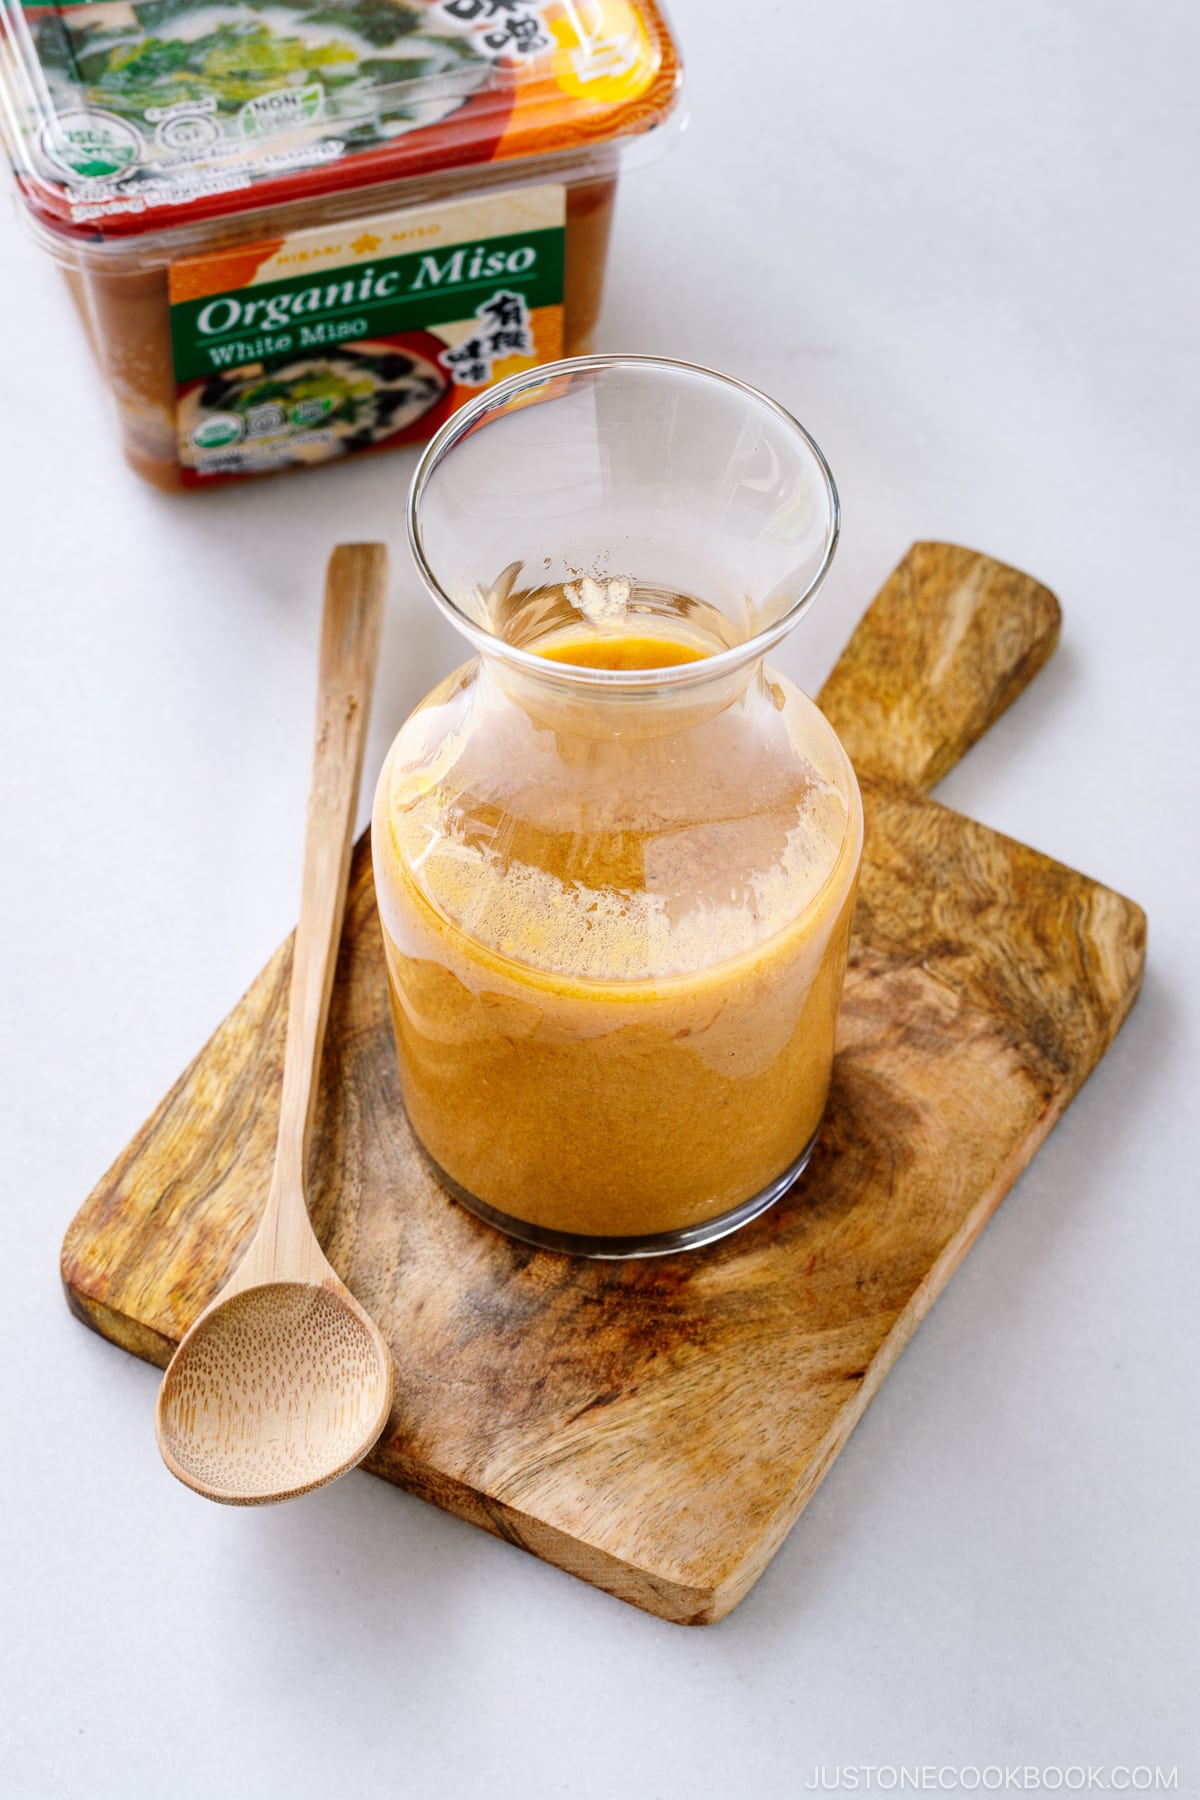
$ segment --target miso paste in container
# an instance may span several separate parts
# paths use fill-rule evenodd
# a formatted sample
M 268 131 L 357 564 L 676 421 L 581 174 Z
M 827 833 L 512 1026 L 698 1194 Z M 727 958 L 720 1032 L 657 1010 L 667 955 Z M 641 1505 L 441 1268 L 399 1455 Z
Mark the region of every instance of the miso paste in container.
M 618 169 L 677 112 L 680 60 L 655 0 L 63 0 L 52 6 L 0 0 L 0 108 L 24 214 L 36 238 L 63 268 L 116 410 L 126 459 L 158 488 L 194 487 L 310 465 L 424 439 L 462 402 L 504 375 L 589 348 L 600 302 Z

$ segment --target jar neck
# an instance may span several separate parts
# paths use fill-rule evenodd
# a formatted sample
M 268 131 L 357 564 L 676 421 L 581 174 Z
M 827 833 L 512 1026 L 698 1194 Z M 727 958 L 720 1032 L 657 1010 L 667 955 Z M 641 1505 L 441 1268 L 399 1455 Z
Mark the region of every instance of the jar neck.
M 704 660 L 686 665 L 686 675 L 673 666 L 668 680 L 655 680 L 655 670 L 646 670 L 644 679 L 619 683 L 604 679 L 601 671 L 568 670 L 546 658 L 543 669 L 512 661 L 501 652 L 482 651 L 478 657 L 478 675 L 483 697 L 518 705 L 536 726 L 569 736 L 636 742 L 688 732 L 739 702 L 744 702 L 760 690 L 769 694 L 762 654 L 752 654 L 744 661 L 706 673 Z

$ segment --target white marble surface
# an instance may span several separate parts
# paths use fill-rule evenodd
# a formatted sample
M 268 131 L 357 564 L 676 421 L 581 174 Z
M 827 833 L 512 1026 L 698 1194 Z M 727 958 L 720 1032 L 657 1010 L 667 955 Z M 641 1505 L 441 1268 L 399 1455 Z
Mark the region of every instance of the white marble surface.
M 1151 965 L 1143 1000 L 1114 1051 L 986 1231 L 768 1573 L 728 1622 L 690 1633 L 644 1616 L 362 1475 L 287 1509 L 245 1513 L 207 1507 L 166 1477 L 152 1439 L 155 1375 L 70 1320 L 55 1279 L 59 1237 L 73 1209 L 293 922 L 322 559 L 334 538 L 386 535 L 399 562 L 368 762 L 455 650 L 404 564 L 401 508 L 409 457 L 178 501 L 144 490 L 112 454 L 109 420 L 55 272 L 3 216 L 3 736 L 4 1599 L 0 1609 L 0 1786 L 15 1796 L 315 1796 L 343 1790 L 444 1796 L 797 1795 L 821 1766 L 971 1768 L 1178 1766 L 1177 1793 L 1200 1794 L 1196 1709 L 1197 995 L 1195 733 L 1197 670 L 1196 13 L 1186 0 L 841 1 L 835 6 L 674 0 L 690 64 L 692 125 L 669 155 L 630 180 L 622 200 L 600 343 L 711 362 L 771 389 L 809 424 L 829 454 L 846 504 L 844 544 L 826 595 L 783 661 L 815 686 L 875 587 L 914 535 L 962 540 L 1028 568 L 1059 591 L 1067 622 L 1060 656 L 945 786 L 944 799 L 1137 897 L 1151 915 Z

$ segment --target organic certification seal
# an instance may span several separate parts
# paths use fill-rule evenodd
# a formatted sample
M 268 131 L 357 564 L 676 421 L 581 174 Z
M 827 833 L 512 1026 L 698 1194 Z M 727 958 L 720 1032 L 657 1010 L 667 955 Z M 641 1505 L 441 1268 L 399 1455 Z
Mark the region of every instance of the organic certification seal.
M 48 160 L 61 171 L 79 180 L 114 180 L 140 164 L 144 152 L 143 139 L 135 127 L 115 115 L 100 110 L 80 109 L 60 113 L 46 123 L 41 134 L 41 148 Z

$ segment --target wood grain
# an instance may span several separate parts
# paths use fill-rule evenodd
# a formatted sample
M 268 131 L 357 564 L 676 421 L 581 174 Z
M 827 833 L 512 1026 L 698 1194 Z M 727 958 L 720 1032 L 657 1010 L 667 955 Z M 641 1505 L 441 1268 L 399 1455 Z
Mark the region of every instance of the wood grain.
M 827 1124 L 810 1169 L 783 1203 L 741 1232 L 701 1253 L 628 1264 L 586 1263 L 532 1250 L 483 1227 L 436 1186 L 415 1146 L 400 1106 L 367 844 L 356 847 L 308 1176 L 315 1224 L 329 1258 L 393 1343 L 398 1373 L 392 1419 L 366 1467 L 630 1602 L 680 1623 L 720 1619 L 749 1589 L 795 1521 L 911 1334 L 1006 1191 L 1111 1042 L 1139 989 L 1145 920 L 1137 906 L 1071 870 L 940 806 L 917 791 L 1009 703 L 1052 647 L 1058 608 L 1036 583 L 961 549 L 918 545 L 888 582 L 824 694 L 864 773 L 867 848 Z M 276 1121 L 290 951 L 286 943 L 80 1210 L 64 1243 L 63 1276 L 72 1308 L 104 1335 L 158 1364 L 223 1279 L 255 1224 Z M 919 646 L 940 645 L 927 718 L 919 705 Z M 880 735 L 865 741 L 851 702 L 857 682 Z M 916 686 L 900 695 L 890 671 L 907 663 Z
M 819 703 L 843 741 L 860 776 L 874 774 L 929 792 L 1012 702 L 1050 657 L 1058 642 L 1061 614 L 1055 595 L 1031 577 L 969 549 L 923 541 L 912 546 L 868 610 L 818 698 Z

